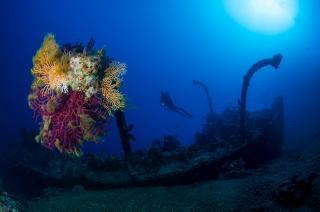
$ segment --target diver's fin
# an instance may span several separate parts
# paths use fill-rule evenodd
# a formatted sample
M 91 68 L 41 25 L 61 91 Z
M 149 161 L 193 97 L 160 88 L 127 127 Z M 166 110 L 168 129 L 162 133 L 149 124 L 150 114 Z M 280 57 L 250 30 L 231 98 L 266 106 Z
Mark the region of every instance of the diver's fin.
M 182 108 L 178 108 L 178 112 L 188 118 L 192 118 L 192 115 L 188 112 Z

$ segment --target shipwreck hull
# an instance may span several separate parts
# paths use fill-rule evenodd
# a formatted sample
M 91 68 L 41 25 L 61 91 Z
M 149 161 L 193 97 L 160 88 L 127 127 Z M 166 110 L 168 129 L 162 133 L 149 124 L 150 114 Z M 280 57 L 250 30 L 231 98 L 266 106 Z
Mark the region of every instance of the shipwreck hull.
M 101 189 L 119 187 L 156 185 L 160 186 L 185 184 L 217 178 L 226 173 L 234 172 L 236 168 L 239 173 L 228 177 L 240 177 L 243 169 L 253 168 L 278 156 L 281 152 L 281 147 L 283 140 L 283 130 L 284 126 L 283 113 L 283 98 L 277 98 L 271 109 L 248 113 L 247 127 L 250 131 L 249 137 L 243 138 L 239 133 L 237 126 L 238 115 L 237 111 L 226 111 L 225 113 L 208 117 L 204 131 L 197 134 L 195 143 L 189 147 L 179 147 L 169 150 L 152 147 L 146 151 L 138 151 L 132 154 L 129 160 L 109 157 L 105 158 L 94 155 L 88 155 L 81 158 L 74 158 L 45 150 L 37 144 L 30 142 L 31 135 L 24 135 L 27 145 L 21 145 L 21 149 L 15 148 L 14 152 L 8 153 L 5 160 L 14 161 L 14 165 L 7 167 L 6 173 L 12 173 L 25 181 L 32 182 L 39 187 L 59 187 L 70 188 L 79 185 L 92 189 Z M 19 154 L 19 158 L 14 157 Z

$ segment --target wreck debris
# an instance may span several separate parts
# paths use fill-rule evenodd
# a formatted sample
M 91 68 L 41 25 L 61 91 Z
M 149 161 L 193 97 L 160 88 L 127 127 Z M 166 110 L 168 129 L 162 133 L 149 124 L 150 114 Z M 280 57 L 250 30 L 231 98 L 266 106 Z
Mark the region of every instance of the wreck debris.
M 120 136 L 125 159 L 129 159 L 132 153 L 131 146 L 130 142 L 134 140 L 136 140 L 135 139 L 131 132 L 133 128 L 133 125 L 131 124 L 128 125 L 126 121 L 124 112 L 120 110 L 119 110 L 115 112 L 115 115 Z
M 311 194 L 314 186 L 314 182 L 318 174 L 314 173 L 310 173 L 308 177 L 302 178 L 297 177 L 299 176 L 293 176 L 292 179 L 285 182 L 281 184 L 277 190 L 273 192 L 273 195 L 276 201 L 287 206 L 291 207 L 296 208 L 302 205 L 308 198 Z
M 247 93 L 250 83 L 250 81 L 254 74 L 260 69 L 266 66 L 270 65 L 276 69 L 278 68 L 282 60 L 282 56 L 281 54 L 277 54 L 270 58 L 261 60 L 256 63 L 251 67 L 243 78 L 243 82 L 242 86 L 240 104 L 240 131 L 241 135 L 245 137 L 247 133 L 246 126 L 246 109 L 247 97 Z
M 209 113 L 212 114 L 213 112 L 212 99 L 209 93 L 209 91 L 206 85 L 202 82 L 197 80 L 193 80 L 193 85 L 196 85 L 194 86 L 198 85 L 203 88 L 203 89 L 205 92 L 207 98 L 209 109 Z

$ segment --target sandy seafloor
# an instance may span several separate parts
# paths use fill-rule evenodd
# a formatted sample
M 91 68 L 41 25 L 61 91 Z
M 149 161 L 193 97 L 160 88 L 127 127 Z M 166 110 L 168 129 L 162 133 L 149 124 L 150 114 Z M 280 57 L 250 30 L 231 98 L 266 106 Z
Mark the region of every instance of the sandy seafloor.
M 79 189 L 75 191 L 50 192 L 45 196 L 28 202 L 28 211 L 97 211 L 320 211 L 320 182 L 319 178 L 320 170 L 320 141 L 314 141 L 313 145 L 304 150 L 284 154 L 282 157 L 272 161 L 258 169 L 248 171 L 248 176 L 243 178 L 224 180 L 216 180 L 188 185 L 168 187 L 154 187 L 132 188 L 113 189 L 102 191 L 90 191 Z M 312 172 L 318 175 L 311 195 L 300 208 L 292 208 L 283 205 L 274 200 L 273 193 L 281 184 L 294 176 L 302 177 L 307 175 Z

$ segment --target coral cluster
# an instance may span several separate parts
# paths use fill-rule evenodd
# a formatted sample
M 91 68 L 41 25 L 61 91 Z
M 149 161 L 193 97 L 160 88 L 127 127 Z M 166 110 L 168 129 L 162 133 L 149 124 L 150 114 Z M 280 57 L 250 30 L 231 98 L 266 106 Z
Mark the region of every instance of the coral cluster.
M 111 61 L 106 57 L 103 49 L 97 51 L 92 49 L 92 40 L 86 48 L 79 48 L 79 44 L 75 46 L 67 46 L 59 47 L 53 35 L 49 34 L 45 38 L 41 47 L 37 52 L 33 59 L 33 67 L 31 71 L 34 77 L 34 81 L 31 87 L 31 91 L 28 98 L 30 108 L 34 111 L 35 118 L 41 117 L 40 132 L 36 140 L 49 149 L 57 149 L 61 152 L 81 155 L 81 146 L 84 141 L 97 141 L 102 136 L 106 134 L 105 124 L 109 117 L 117 110 L 123 110 L 125 106 L 125 101 L 124 96 L 119 90 L 122 82 L 122 78 L 126 71 L 126 65 L 117 61 Z

